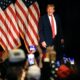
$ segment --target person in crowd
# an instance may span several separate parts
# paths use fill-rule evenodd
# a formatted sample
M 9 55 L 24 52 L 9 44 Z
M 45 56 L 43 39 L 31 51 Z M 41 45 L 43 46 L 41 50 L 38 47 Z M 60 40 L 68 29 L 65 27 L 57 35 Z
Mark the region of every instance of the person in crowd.
M 37 62 L 36 58 L 35 58 L 36 47 L 35 46 L 30 46 L 30 53 L 27 54 L 27 59 L 26 59 L 26 62 L 24 68 L 25 70 L 23 70 L 23 76 L 25 78 L 26 77 L 26 79 L 28 79 L 28 80 L 40 80 L 40 77 L 41 77 L 41 71 L 40 71 L 40 67 L 39 64 Z M 25 70 L 27 70 L 25 71 Z M 23 80 L 23 79 L 22 80 Z

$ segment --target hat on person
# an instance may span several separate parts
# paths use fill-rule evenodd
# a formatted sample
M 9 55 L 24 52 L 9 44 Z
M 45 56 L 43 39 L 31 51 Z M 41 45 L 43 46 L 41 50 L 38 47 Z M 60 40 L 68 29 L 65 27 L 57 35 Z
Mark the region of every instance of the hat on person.
M 15 50 L 10 50 L 9 53 L 9 61 L 12 62 L 16 62 L 23 61 L 26 57 L 24 52 L 23 49 L 13 49 Z

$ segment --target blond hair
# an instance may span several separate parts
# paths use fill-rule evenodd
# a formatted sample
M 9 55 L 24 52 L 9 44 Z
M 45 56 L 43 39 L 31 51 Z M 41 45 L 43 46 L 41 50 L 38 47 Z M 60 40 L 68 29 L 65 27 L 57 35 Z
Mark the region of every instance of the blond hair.
M 48 3 L 47 8 L 50 7 L 56 8 L 55 7 L 55 5 L 53 4 L 49 4 Z

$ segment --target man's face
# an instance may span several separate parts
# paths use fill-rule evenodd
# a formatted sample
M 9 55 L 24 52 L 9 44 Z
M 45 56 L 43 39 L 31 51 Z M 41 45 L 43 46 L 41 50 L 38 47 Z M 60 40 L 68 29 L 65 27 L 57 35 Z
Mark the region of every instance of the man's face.
M 49 16 L 53 15 L 53 14 L 55 11 L 53 6 L 48 6 L 47 8 L 47 12 Z

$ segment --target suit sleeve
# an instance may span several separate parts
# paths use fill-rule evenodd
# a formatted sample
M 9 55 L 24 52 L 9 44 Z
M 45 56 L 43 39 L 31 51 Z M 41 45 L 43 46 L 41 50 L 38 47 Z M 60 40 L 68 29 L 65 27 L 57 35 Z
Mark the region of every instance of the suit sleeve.
M 63 36 L 62 24 L 60 17 L 58 15 L 58 25 L 59 31 L 58 34 L 60 40 L 61 38 L 62 40 Z
M 39 22 L 38 26 L 39 24 L 39 31 L 40 43 L 44 41 L 44 27 L 42 18 L 40 18 Z

